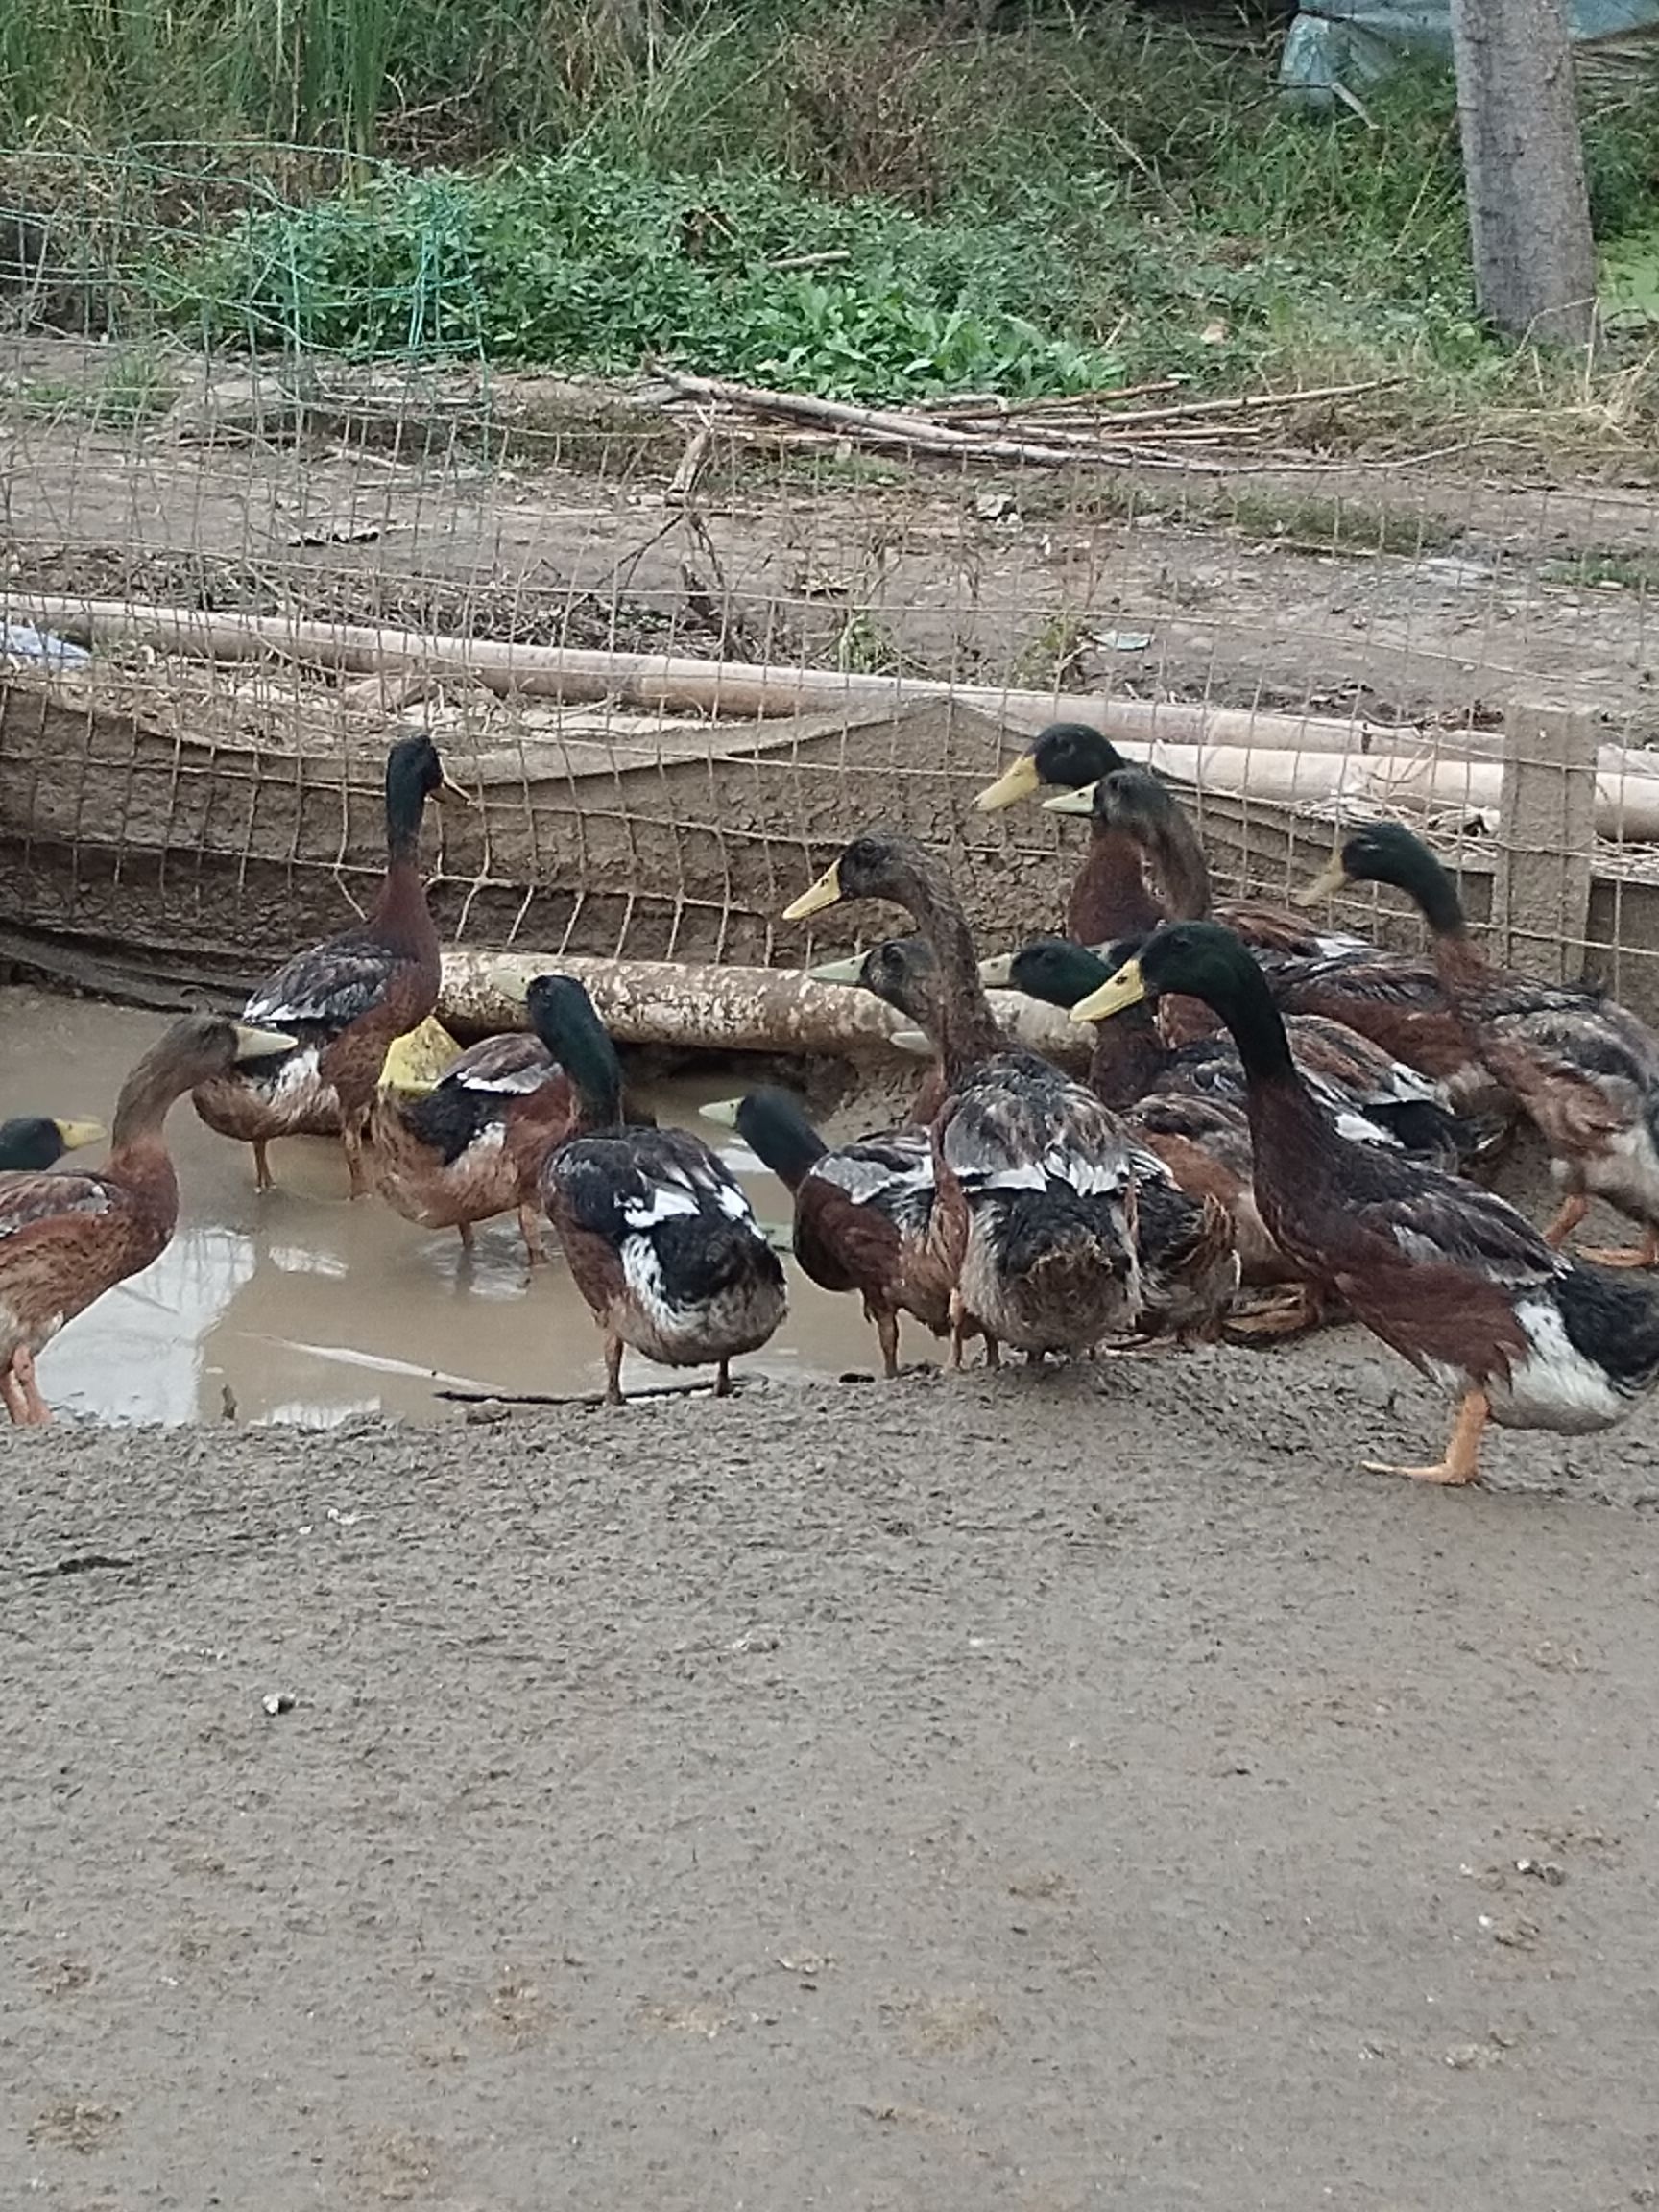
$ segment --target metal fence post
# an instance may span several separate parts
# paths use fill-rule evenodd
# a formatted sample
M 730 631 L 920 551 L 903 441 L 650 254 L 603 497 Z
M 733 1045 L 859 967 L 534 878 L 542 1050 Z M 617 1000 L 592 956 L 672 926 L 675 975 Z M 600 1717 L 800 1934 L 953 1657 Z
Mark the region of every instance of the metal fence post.
M 1521 703 L 1508 711 L 1492 913 L 1497 958 L 1555 982 L 1577 980 L 1585 963 L 1594 842 L 1594 813 L 1599 739 L 1594 718 L 1582 710 Z

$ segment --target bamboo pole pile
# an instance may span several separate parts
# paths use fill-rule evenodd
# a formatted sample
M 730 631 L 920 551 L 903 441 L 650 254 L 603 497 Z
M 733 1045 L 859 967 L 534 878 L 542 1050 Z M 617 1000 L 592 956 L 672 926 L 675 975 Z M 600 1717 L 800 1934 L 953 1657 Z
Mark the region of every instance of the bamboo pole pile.
M 684 399 L 695 404 L 704 422 L 733 429 L 758 421 L 790 424 L 798 439 L 856 445 L 873 450 L 1002 467 L 1069 468 L 1129 465 L 1180 471 L 1198 467 L 1215 473 L 1234 473 L 1238 465 L 1222 457 L 1231 451 L 1260 462 L 1256 449 L 1273 429 L 1309 407 L 1334 405 L 1399 384 L 1399 378 L 1376 378 L 1323 387 L 1197 400 L 1167 396 L 1181 389 L 1171 378 L 1135 387 L 1023 401 L 969 396 L 906 409 L 866 407 L 798 392 L 770 390 L 664 368 L 661 379 Z

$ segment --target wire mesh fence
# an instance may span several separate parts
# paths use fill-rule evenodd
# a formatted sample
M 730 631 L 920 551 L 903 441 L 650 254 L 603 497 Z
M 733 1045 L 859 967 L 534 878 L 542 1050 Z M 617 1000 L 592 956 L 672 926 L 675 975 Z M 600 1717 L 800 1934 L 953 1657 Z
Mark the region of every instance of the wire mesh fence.
M 1559 485 L 1506 477 L 1503 447 L 1332 461 L 1353 391 L 1200 406 L 1175 389 L 1014 404 L 958 397 L 919 411 L 778 412 L 679 375 L 601 383 L 495 367 L 469 264 L 435 225 L 348 320 L 374 342 L 347 353 L 311 344 L 303 225 L 319 185 L 318 157 L 179 151 L 139 163 L 14 163 L 0 209 L 0 618 L 11 626 L 0 685 L 0 929 L 166 990 L 241 981 L 371 897 L 380 863 L 378 765 L 397 727 L 429 728 L 482 805 L 442 829 L 434 892 L 444 926 L 461 944 L 717 962 L 797 962 L 808 947 L 775 916 L 842 838 L 876 821 L 908 831 L 949 861 L 980 933 L 999 943 L 1056 924 L 1083 830 L 1028 806 L 987 818 L 968 804 L 1012 747 L 1055 716 L 1096 721 L 1188 791 L 1222 892 L 1282 893 L 1328 850 L 1336 819 L 1396 811 L 1426 829 L 1461 872 L 1475 917 L 1494 915 L 1513 955 L 1659 1006 L 1659 755 L 1647 756 L 1659 548 L 1648 496 L 1613 479 Z M 1376 902 L 1352 910 L 1398 943 L 1416 928 Z M 1571 710 L 1543 735 L 1535 702 Z

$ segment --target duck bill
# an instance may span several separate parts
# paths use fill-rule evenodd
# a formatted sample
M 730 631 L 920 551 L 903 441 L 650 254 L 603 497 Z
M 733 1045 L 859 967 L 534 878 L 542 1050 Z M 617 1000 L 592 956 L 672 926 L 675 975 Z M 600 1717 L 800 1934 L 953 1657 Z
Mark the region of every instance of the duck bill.
M 698 1109 L 700 1117 L 715 1126 L 733 1129 L 736 1127 L 740 1109 L 743 1102 L 740 1097 L 708 1102 Z
M 902 1028 L 891 1034 L 889 1042 L 895 1049 L 908 1056 L 922 1058 L 932 1058 L 934 1049 L 932 1043 L 922 1029 Z
M 1014 955 L 1001 955 L 985 959 L 978 964 L 978 974 L 981 984 L 989 988 L 1012 988 L 1011 974 Z
M 106 1134 L 105 1126 L 95 1119 L 81 1120 L 56 1120 L 53 1124 L 65 1150 L 76 1150 L 99 1143 L 105 1140 Z
M 1087 817 L 1093 813 L 1095 784 L 1089 784 L 1074 790 L 1061 792 L 1044 802 L 1045 810 L 1062 814 Z
M 998 777 L 976 795 L 974 804 L 976 810 L 988 812 L 1002 810 L 1036 795 L 1041 787 L 1041 780 L 1033 754 L 1023 754 Z
M 1146 993 L 1139 959 L 1131 959 L 1104 983 L 1074 1005 L 1070 1018 L 1073 1022 L 1084 1023 L 1099 1022 L 1143 1000 Z
M 856 986 L 862 983 L 862 961 L 855 956 L 816 965 L 806 971 L 807 978 L 823 984 L 841 986 Z
M 1340 854 L 1335 854 L 1309 884 L 1292 894 L 1292 902 L 1298 908 L 1307 909 L 1316 906 L 1344 889 L 1350 881 Z
M 295 1049 L 300 1040 L 290 1034 L 239 1023 L 235 1027 L 235 1060 L 242 1062 L 278 1055 Z
M 783 909 L 781 919 L 792 922 L 805 919 L 839 902 L 843 897 L 840 881 L 838 860 L 830 866 L 817 881 Z

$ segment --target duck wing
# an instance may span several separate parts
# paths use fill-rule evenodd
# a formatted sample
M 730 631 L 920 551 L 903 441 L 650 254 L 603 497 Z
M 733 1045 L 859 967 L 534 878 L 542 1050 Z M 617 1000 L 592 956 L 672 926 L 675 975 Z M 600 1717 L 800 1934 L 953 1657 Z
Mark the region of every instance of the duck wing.
M 470 1092 L 506 1095 L 523 1095 L 540 1089 L 558 1069 L 558 1065 L 540 1039 L 524 1033 L 506 1033 L 485 1039 L 458 1056 L 442 1074 L 438 1089 L 451 1086 Z
M 1133 1187 L 1134 1171 L 1127 1136 L 1119 1118 L 1087 1091 L 1034 1055 L 1009 1054 L 986 1062 L 963 1083 L 940 1123 L 940 1156 L 966 1190 L 1045 1190 L 1064 1188 L 1086 1197 L 1126 1194 Z
M 125 1194 L 99 1174 L 8 1171 L 0 1174 L 0 1240 L 19 1238 L 42 1224 L 72 1216 L 92 1220 L 115 1213 Z
M 354 930 L 296 954 L 254 991 L 245 1005 L 243 1019 L 251 1023 L 279 1028 L 296 1024 L 311 1024 L 339 1033 L 377 1006 L 385 998 L 401 956 L 369 930 Z

